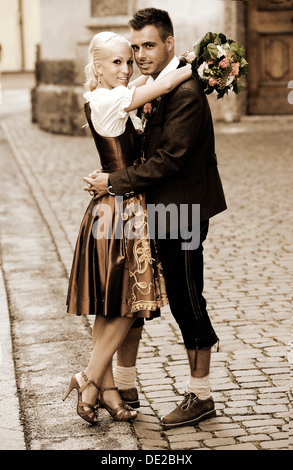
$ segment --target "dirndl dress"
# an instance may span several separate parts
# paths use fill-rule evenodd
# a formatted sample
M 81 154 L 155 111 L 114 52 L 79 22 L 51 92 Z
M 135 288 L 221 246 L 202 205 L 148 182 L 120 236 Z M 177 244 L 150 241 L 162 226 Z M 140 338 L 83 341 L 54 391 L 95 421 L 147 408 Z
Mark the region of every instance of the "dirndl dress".
M 70 314 L 81 315 L 100 315 L 106 317 L 143 317 L 149 319 L 159 316 L 161 307 L 168 304 L 163 270 L 155 240 L 150 239 L 148 232 L 147 209 L 144 194 L 129 194 L 123 197 L 115 197 L 108 194 L 96 200 L 92 199 L 87 208 L 81 223 L 76 243 L 69 282 L 67 298 L 67 310 Z M 104 136 L 98 133 L 92 122 L 93 113 L 91 107 L 96 104 L 90 101 L 85 104 L 86 117 L 96 145 L 103 171 L 108 173 L 132 165 L 139 158 L 141 149 L 141 134 L 135 129 L 131 117 L 125 113 L 125 121 L 124 132 L 113 137 Z M 127 100 L 123 99 L 122 106 L 127 106 Z

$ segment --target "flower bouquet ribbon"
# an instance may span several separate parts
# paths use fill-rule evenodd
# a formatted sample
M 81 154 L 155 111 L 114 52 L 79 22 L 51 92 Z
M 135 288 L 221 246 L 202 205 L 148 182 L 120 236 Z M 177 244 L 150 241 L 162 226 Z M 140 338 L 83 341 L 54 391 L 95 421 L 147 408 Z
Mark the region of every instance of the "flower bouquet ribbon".
M 221 33 L 218 34 L 210 32 L 201 38 L 194 44 L 193 49 L 196 57 L 192 62 L 192 68 L 193 78 L 199 81 L 202 85 L 206 94 L 210 94 L 215 90 L 217 94 L 217 99 L 223 98 L 226 93 L 230 90 L 237 94 L 243 89 L 240 80 L 241 76 L 248 73 L 247 70 L 248 63 L 244 57 L 245 51 L 245 46 L 239 47 L 237 43 L 231 39 L 227 39 L 225 35 Z

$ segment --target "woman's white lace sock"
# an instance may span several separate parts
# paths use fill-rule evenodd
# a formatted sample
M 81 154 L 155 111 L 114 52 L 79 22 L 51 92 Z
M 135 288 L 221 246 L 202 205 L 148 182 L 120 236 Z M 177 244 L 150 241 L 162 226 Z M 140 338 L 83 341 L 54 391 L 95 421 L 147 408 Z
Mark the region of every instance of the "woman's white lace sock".
M 135 380 L 136 382 L 136 366 L 130 367 L 126 367 L 118 366 L 116 365 L 113 371 L 114 379 L 116 387 L 121 390 L 125 390 L 136 387 Z
M 197 395 L 200 400 L 204 400 L 208 399 L 211 395 L 210 382 L 210 377 L 208 374 L 207 376 L 202 378 L 198 378 L 190 376 L 188 381 L 187 384 L 187 390 L 189 393 L 193 393 Z

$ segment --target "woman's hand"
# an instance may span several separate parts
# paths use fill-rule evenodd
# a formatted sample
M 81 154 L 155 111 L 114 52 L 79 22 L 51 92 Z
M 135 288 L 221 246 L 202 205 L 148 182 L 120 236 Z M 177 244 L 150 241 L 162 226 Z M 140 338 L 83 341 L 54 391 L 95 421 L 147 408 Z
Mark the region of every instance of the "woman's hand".
M 107 194 L 107 190 L 109 174 L 107 173 L 103 173 L 102 170 L 95 170 L 95 171 L 88 176 L 89 177 L 84 177 L 83 179 L 88 185 L 83 188 L 84 190 L 89 192 L 94 198 L 95 200 L 106 194 Z
M 187 63 L 191 64 L 196 57 L 196 54 L 195 53 L 190 51 L 185 51 L 187 52 L 181 53 L 179 57 L 183 57 L 186 61 Z

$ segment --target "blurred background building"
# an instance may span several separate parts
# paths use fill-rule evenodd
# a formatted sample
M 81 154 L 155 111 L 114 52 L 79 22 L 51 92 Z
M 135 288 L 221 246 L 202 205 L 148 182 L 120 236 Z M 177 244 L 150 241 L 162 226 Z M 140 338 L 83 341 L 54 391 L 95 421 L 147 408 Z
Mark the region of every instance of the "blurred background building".
M 1 53 L 0 60 L 2 72 L 17 72 L 30 71 L 34 70 L 35 64 L 35 51 L 36 47 L 41 41 L 40 1 L 41 0 L 0 0 L 0 47 Z
M 114 0 L 0 0 L 0 28 L 1 68 L 2 74 L 34 72 L 35 84 L 32 90 L 32 118 L 41 128 L 52 132 L 76 135 L 84 134 L 83 96 L 84 68 L 88 60 L 87 51 L 90 40 L 95 33 L 106 30 L 117 32 L 129 37 L 128 22 L 135 10 L 151 6 L 168 10 L 174 23 L 177 54 L 191 48 L 194 42 L 201 36 L 209 31 L 224 33 L 246 47 L 246 57 L 249 63 L 249 75 L 245 83 L 245 90 L 238 96 L 230 95 L 218 103 L 213 95 L 209 97 L 213 113 L 215 119 L 229 122 L 238 120 L 245 115 L 263 115 L 292 114 L 292 106 L 288 101 L 288 84 L 293 78 L 293 0 Z

